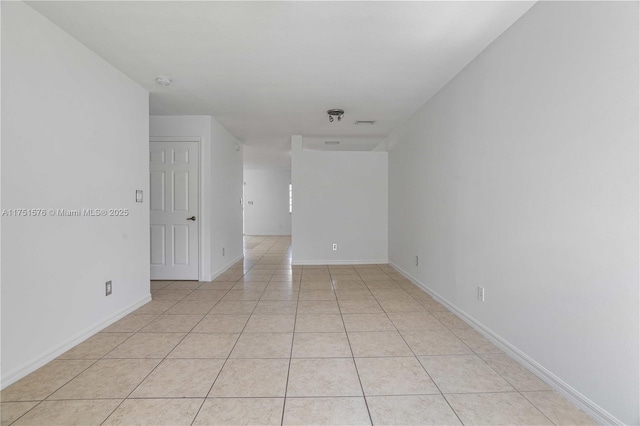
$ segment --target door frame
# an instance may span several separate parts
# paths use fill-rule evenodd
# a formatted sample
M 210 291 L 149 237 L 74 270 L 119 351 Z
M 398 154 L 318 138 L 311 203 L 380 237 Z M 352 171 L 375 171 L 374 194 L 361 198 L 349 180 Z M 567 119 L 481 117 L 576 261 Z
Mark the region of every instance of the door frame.
M 160 136 L 149 136 L 149 143 L 156 142 L 174 142 L 178 143 L 185 142 L 198 142 L 198 154 L 199 158 L 198 167 L 198 211 L 197 216 L 200 223 L 198 227 L 198 281 L 204 281 L 204 277 L 203 266 L 205 265 L 204 258 L 205 255 L 204 250 L 204 228 L 203 223 L 205 223 L 204 218 L 204 214 L 206 210 L 203 205 L 204 191 L 203 185 L 204 181 L 203 174 L 204 170 L 203 139 L 202 137 L 177 136 L 173 137 Z

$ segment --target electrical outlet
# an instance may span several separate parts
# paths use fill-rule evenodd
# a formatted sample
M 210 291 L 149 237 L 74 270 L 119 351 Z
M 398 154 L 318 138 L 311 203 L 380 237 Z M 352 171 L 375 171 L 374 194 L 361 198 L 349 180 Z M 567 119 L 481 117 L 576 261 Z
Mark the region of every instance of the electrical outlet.
M 479 301 L 484 302 L 485 300 L 485 291 L 484 287 L 478 286 L 478 292 L 477 296 Z
M 223 246 L 222 251 L 222 255 L 225 256 L 225 249 Z
M 419 266 L 419 257 L 417 256 L 415 256 L 415 265 L 416 267 Z
M 105 283 L 105 295 L 108 296 L 112 294 L 112 281 L 110 280 L 106 282 Z
M 338 245 L 337 243 L 333 243 L 332 245 L 332 249 L 333 251 L 337 251 L 338 249 Z

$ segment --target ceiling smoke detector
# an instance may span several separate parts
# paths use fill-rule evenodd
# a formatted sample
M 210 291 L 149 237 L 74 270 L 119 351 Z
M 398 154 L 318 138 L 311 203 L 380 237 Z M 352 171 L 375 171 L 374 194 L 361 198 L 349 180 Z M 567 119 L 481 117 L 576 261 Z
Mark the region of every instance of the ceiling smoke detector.
M 329 122 L 334 122 L 334 118 L 337 118 L 338 121 L 342 121 L 341 120 L 344 116 L 344 110 L 340 109 L 331 109 L 327 111 L 329 118 Z
M 172 84 L 172 80 L 170 78 L 162 76 L 160 76 L 156 78 L 156 83 L 162 86 L 166 87 L 171 85 Z

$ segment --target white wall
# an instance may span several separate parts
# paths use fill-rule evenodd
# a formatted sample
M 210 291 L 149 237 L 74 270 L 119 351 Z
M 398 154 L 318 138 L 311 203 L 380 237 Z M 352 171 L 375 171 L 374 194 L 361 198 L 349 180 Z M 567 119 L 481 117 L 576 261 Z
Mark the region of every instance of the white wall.
M 292 140 L 292 173 L 293 195 L 292 230 L 293 264 L 383 263 L 387 263 L 388 190 L 387 152 L 336 152 L 302 151 L 302 137 L 294 136 Z M 332 251 L 332 243 L 338 243 L 338 251 Z
M 150 116 L 150 135 L 157 137 L 201 137 L 201 160 L 200 199 L 201 219 L 200 223 L 202 240 L 200 246 L 202 252 L 200 270 L 200 278 L 206 282 L 218 275 L 242 257 L 242 206 L 240 202 L 242 195 L 242 147 L 235 138 L 230 134 L 211 116 Z M 225 247 L 225 255 L 221 253 Z
M 243 257 L 242 203 L 243 161 L 243 155 L 242 144 L 214 119 L 212 119 L 212 174 L 212 191 L 211 195 L 212 211 L 212 258 L 211 263 L 212 277 L 217 276 L 234 263 Z M 225 255 L 221 254 L 224 247 Z
M 246 235 L 291 235 L 291 215 L 289 211 L 289 185 L 291 181 L 291 170 L 270 169 L 250 170 L 244 169 L 244 231 Z
M 639 197 L 638 48 L 638 3 L 606 2 L 539 2 L 391 136 L 397 145 L 390 153 L 390 260 L 489 331 L 542 367 L 541 371 L 555 375 L 558 384 L 569 385 L 603 420 L 638 424 L 639 379 L 638 208 Z M 486 287 L 486 303 L 476 301 L 477 285 Z M 420 267 L 414 267 L 414 255 L 421 256 Z
M 119 317 L 149 300 L 149 207 L 147 202 L 135 204 L 135 190 L 148 190 L 148 93 L 74 39 L 21 2 L 2 2 L 2 208 L 68 209 L 99 208 L 130 209 L 127 217 L 2 217 L 2 387 L 7 386 Z M 105 297 L 105 283 L 108 279 L 113 281 L 113 295 Z

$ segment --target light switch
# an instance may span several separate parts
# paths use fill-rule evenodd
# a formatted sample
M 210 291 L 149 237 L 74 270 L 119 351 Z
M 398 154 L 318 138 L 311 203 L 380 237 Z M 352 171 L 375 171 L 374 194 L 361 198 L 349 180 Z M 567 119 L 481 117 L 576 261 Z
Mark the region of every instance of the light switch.
M 141 190 L 136 190 L 136 202 L 138 203 L 142 203 L 143 201 L 143 191 Z

